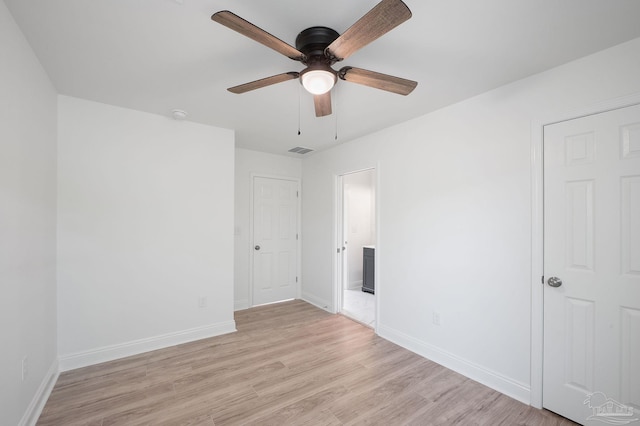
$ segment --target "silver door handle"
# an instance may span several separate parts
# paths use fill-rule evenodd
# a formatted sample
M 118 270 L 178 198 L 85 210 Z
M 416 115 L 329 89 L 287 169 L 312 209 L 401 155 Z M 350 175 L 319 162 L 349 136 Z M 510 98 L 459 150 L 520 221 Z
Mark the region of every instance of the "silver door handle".
M 547 282 L 549 286 L 556 288 L 561 286 L 562 285 L 562 281 L 560 278 L 556 277 L 550 277 Z
M 261 249 L 262 248 L 258 245 L 257 245 L 253 248 L 257 251 Z

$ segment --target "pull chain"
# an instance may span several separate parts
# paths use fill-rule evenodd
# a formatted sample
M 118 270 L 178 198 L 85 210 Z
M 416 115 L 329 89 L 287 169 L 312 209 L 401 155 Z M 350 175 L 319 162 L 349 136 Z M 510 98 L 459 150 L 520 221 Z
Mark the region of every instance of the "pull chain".
M 301 95 L 302 97 L 301 89 L 301 85 L 297 85 L 299 86 L 298 95 L 298 133 L 297 133 L 299 137 L 301 134 Z
M 337 86 L 334 86 L 334 95 L 333 99 L 335 114 L 334 118 L 335 122 L 335 133 L 334 140 L 338 141 L 338 92 L 339 90 Z

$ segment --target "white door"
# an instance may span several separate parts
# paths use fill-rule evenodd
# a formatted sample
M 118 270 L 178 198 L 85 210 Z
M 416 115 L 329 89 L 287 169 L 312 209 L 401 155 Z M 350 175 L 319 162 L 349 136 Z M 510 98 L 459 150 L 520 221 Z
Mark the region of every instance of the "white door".
M 543 407 L 583 424 L 623 424 L 640 418 L 640 106 L 634 106 L 546 126 L 544 133 L 544 349 Z
M 253 190 L 253 281 L 252 304 L 257 305 L 297 298 L 297 282 L 298 220 L 298 181 L 260 177 L 254 177 Z

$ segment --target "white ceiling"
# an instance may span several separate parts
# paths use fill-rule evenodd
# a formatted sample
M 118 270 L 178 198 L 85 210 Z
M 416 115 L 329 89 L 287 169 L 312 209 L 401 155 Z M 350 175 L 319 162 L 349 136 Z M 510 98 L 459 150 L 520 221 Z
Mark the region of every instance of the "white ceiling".
M 640 0 L 404 0 L 414 14 L 411 19 L 334 67 L 354 66 L 419 81 L 417 89 L 406 97 L 342 81 L 334 88 L 334 115 L 316 119 L 311 96 L 294 80 L 240 95 L 230 94 L 225 88 L 280 73 L 301 70 L 304 66 L 210 20 L 212 13 L 226 8 L 294 46 L 298 32 L 313 25 L 329 26 L 341 33 L 376 4 L 378 0 L 326 0 L 310 1 L 288 0 L 5 0 L 59 93 L 168 116 L 173 108 L 187 110 L 188 120 L 236 130 L 236 143 L 239 147 L 281 154 L 298 145 L 320 150 L 412 118 L 572 60 L 640 36 Z M 297 135 L 299 114 L 302 134 Z M 334 139 L 337 124 L 338 140 Z

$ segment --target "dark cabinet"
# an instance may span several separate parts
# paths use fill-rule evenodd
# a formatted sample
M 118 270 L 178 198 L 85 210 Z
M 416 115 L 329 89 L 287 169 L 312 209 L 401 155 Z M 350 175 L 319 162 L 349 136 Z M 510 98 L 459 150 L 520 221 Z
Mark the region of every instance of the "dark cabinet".
M 369 247 L 363 247 L 363 282 L 362 291 L 367 292 L 374 294 L 375 288 L 374 276 L 375 266 L 375 248 Z

